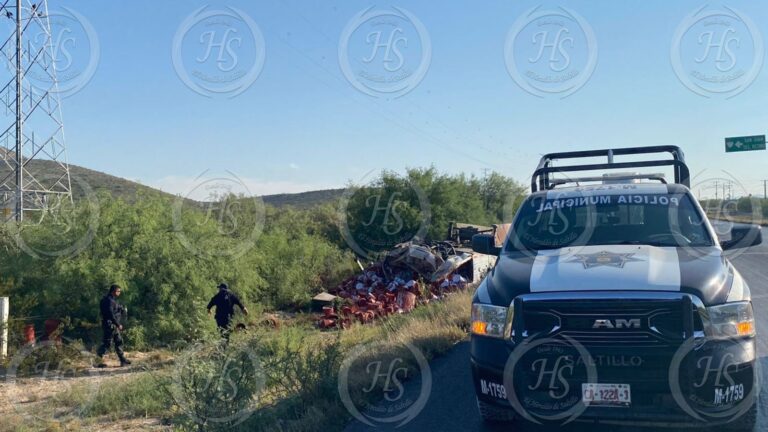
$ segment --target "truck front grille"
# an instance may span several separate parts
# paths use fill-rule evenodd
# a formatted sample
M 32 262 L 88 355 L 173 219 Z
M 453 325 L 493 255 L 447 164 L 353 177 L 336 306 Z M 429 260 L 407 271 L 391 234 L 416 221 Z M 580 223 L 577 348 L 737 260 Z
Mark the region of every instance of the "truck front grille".
M 519 301 L 515 301 L 515 321 L 513 325 L 516 333 L 529 338 L 573 339 L 586 347 L 668 347 L 679 346 L 684 340 L 702 329 L 702 323 L 689 298 L 682 294 L 669 295 L 665 294 L 655 298 L 646 294 L 639 295 L 634 293 L 623 296 L 614 294 L 605 298 L 598 297 L 593 293 L 585 298 L 571 293 L 570 298 L 565 297 L 526 295 Z M 686 326 L 692 328 L 686 331 Z

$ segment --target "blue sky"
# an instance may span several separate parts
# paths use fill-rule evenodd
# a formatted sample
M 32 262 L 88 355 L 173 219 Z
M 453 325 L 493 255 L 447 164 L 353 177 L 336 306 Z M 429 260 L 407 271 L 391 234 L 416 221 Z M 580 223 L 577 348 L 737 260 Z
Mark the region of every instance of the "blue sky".
M 671 46 L 684 18 L 706 4 L 698 1 L 675 1 L 617 2 L 571 1 L 566 2 L 487 1 L 417 2 L 267 1 L 148 1 L 119 2 L 51 0 L 51 10 L 66 6 L 90 21 L 101 48 L 96 72 L 81 90 L 63 99 L 69 162 L 184 194 L 202 172 L 233 172 L 255 193 L 295 192 L 365 181 L 368 173 L 386 169 L 402 172 L 406 167 L 436 166 L 440 171 L 481 174 L 488 168 L 525 182 L 543 152 L 617 146 L 673 144 L 682 146 L 699 180 L 732 176 L 750 193 L 762 193 L 761 179 L 768 178 L 768 151 L 724 154 L 724 136 L 766 134 L 768 78 L 762 65 L 748 87 L 737 95 L 695 94 L 680 81 L 672 65 Z M 209 11 L 235 9 L 251 17 L 263 37 L 263 66 L 257 79 L 244 92 L 232 97 L 216 94 L 209 98 L 190 89 L 174 68 L 173 45 L 186 19 L 206 4 Z M 347 79 L 339 60 L 340 38 L 354 16 L 368 8 L 392 11 L 394 5 L 420 20 L 431 44 L 431 57 L 425 75 L 403 95 L 364 94 Z M 563 45 L 578 72 L 584 73 L 590 49 L 597 54 L 593 73 L 576 91 L 564 98 L 552 93 L 539 97 L 523 90 L 512 77 L 505 62 L 505 43 L 513 27 L 538 5 L 540 11 L 561 11 L 560 4 L 584 19 L 595 35 L 593 46 L 572 17 L 565 17 L 574 43 Z M 202 57 L 211 40 L 202 34 L 211 27 L 198 24 L 185 33 L 179 53 L 183 69 Z M 732 70 L 752 70 L 756 43 L 745 25 L 734 20 L 736 42 L 729 46 L 741 63 Z M 768 3 L 730 0 L 723 4 L 709 4 L 705 9 L 733 11 L 759 24 L 768 21 Z M 681 41 L 683 68 L 689 73 L 707 45 L 694 38 L 713 26 L 696 23 Z M 370 34 L 378 28 L 368 22 L 352 32 L 347 48 L 354 69 L 372 49 Z M 399 45 L 411 71 L 423 60 L 424 47 L 415 26 L 406 21 L 407 46 Z M 519 32 L 517 59 L 522 63 L 535 56 L 538 46 L 531 42 L 537 31 L 548 26 L 534 22 Z M 254 63 L 260 52 L 255 37 L 245 37 L 246 48 L 240 47 L 240 63 Z

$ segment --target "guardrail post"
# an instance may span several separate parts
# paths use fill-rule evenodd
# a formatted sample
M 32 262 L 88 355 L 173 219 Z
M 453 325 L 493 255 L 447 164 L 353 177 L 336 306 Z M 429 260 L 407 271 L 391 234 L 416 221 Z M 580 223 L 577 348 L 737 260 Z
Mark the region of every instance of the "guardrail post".
M 0 358 L 5 358 L 8 354 L 8 333 L 9 311 L 9 297 L 0 297 Z

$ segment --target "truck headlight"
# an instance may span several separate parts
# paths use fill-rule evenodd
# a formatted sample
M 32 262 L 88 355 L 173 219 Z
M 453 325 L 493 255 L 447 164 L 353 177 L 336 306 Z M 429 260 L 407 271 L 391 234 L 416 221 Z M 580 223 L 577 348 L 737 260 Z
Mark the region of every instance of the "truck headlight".
M 732 338 L 756 335 L 754 316 L 751 302 L 746 301 L 744 302 L 733 302 L 707 308 L 711 328 L 712 336 L 716 338 Z
M 472 305 L 471 316 L 471 330 L 473 334 L 478 335 L 499 338 L 503 338 L 509 336 L 511 325 L 513 312 L 512 308 L 476 303 Z

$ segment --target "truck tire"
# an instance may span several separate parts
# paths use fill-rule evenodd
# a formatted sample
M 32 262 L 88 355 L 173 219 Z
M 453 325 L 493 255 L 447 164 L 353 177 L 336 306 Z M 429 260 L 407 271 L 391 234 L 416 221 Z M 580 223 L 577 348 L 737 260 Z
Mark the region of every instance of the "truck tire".
M 738 432 L 751 432 L 756 430 L 756 426 L 758 414 L 758 404 L 757 402 L 740 416 L 733 421 L 724 425 L 724 428 L 729 431 Z
M 505 423 L 512 422 L 515 418 L 515 414 L 512 409 L 502 408 L 482 401 L 476 398 L 479 413 L 483 420 L 490 423 Z

